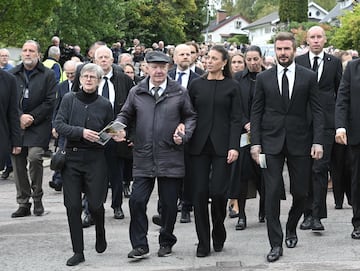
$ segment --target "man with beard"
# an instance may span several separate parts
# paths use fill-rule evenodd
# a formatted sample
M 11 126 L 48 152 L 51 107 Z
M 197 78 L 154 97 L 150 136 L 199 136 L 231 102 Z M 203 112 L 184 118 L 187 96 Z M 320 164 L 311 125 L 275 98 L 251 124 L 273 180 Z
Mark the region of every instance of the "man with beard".
M 286 226 L 286 236 L 285 243 L 288 248 L 294 248 L 298 240 L 296 232 L 296 228 L 303 211 L 308 189 L 308 182 L 311 172 L 312 159 L 319 159 L 323 156 L 322 141 L 323 115 L 320 99 L 316 73 L 294 63 L 294 58 L 296 47 L 295 38 L 291 33 L 279 32 L 275 38 L 275 51 L 278 62 L 277 66 L 258 74 L 250 119 L 251 125 L 251 156 L 262 168 L 265 186 L 265 209 L 268 233 L 271 249 L 267 257 L 268 262 L 277 261 L 283 253 L 283 233 L 280 221 L 280 202 L 283 183 L 282 171 L 286 159 L 289 172 L 291 192 L 293 199 Z M 311 117 L 313 122 L 311 126 Z
M 49 139 L 49 135 L 51 132 L 51 119 L 54 107 L 56 88 L 57 87 L 54 72 L 46 67 L 39 61 L 40 57 L 40 48 L 38 42 L 31 40 L 27 40 L 23 45 L 21 54 L 22 62 L 9 72 L 16 76 L 17 85 L 18 103 L 20 112 L 20 126 L 22 130 L 21 153 L 13 155 L 11 157 L 14 170 L 14 174 L 17 193 L 16 199 L 19 207 L 11 216 L 12 218 L 28 216 L 31 215 L 30 209 L 31 205 L 29 197 L 33 197 L 34 208 L 33 213 L 37 216 L 43 215 L 44 209 L 42 202 L 43 191 L 42 187 L 43 173 L 43 159 L 44 149 L 48 147 Z

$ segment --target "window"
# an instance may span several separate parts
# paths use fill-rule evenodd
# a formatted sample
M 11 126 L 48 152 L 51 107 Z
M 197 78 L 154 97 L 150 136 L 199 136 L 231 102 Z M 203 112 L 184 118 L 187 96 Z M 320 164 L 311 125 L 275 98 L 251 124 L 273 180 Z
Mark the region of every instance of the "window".
M 235 27 L 236 29 L 240 29 L 242 24 L 242 23 L 240 20 L 236 20 L 235 23 Z

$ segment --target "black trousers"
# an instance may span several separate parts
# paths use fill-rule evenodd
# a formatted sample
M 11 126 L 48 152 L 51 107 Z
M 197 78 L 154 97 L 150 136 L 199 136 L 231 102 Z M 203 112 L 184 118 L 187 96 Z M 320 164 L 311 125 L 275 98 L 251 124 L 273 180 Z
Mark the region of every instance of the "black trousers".
M 118 156 L 116 146 L 117 142 L 110 140 L 106 145 L 105 152 L 105 156 L 107 164 L 108 174 L 108 180 L 111 185 L 112 197 L 112 201 L 111 208 L 115 209 L 122 206 L 123 198 L 123 193 L 122 195 L 123 189 L 124 173 L 125 163 L 125 159 Z
M 289 212 L 286 226 L 286 230 L 292 232 L 296 232 L 296 227 L 304 209 L 305 200 L 307 195 L 312 162 L 310 156 L 291 156 L 286 150 L 277 155 L 266 155 L 267 168 L 263 169 L 263 173 L 265 186 L 265 210 L 268 235 L 271 247 L 282 247 L 283 237 L 283 233 L 280 221 L 280 201 L 283 195 L 283 186 L 284 186 L 282 173 L 285 160 L 286 158 L 290 180 L 290 192 L 293 198 L 292 205 Z
M 351 194 L 353 213 L 352 223 L 354 227 L 360 227 L 360 144 L 356 145 L 350 145 L 352 166 L 352 171 Z
M 326 201 L 328 185 L 328 180 L 330 169 L 330 165 L 335 134 L 333 129 L 326 129 L 324 132 L 324 140 L 323 149 L 324 151 L 322 159 L 316 160 L 313 161 L 312 171 L 312 175 L 309 179 L 309 193 L 307 198 L 304 212 L 304 216 L 312 216 L 320 219 L 327 218 L 327 210 Z
M 198 246 L 198 250 L 204 253 L 210 252 L 210 227 L 208 201 L 211 197 L 211 217 L 213 228 L 211 233 L 214 246 L 215 245 L 222 245 L 226 239 L 226 230 L 224 225 L 224 221 L 226 216 L 227 194 L 230 180 L 231 165 L 227 164 L 226 160 L 226 156 L 218 156 L 214 154 L 203 154 L 190 156 L 191 158 L 193 168 L 192 172 L 193 188 L 193 197 L 194 213 L 196 230 L 199 242 Z
M 130 224 L 130 240 L 133 248 L 140 248 L 138 247 L 148 248 L 147 231 L 148 233 L 148 221 L 146 213 L 147 206 L 149 199 L 154 187 L 155 178 L 145 177 L 135 177 L 133 182 L 131 195 L 129 201 L 131 219 Z M 162 226 L 160 230 L 159 241 L 160 246 L 172 246 L 176 243 L 177 239 L 173 233 L 177 215 L 177 201 L 181 178 L 157 177 L 158 185 L 159 197 L 161 200 L 161 206 L 162 210 L 161 212 Z
M 335 204 L 342 206 L 344 199 L 344 195 L 346 195 L 348 203 L 351 204 L 351 154 L 349 146 L 335 143 L 333 147 L 332 155 L 331 160 L 331 176 L 333 184 L 333 192 Z
M 82 203 L 81 195 L 83 191 L 87 197 L 90 211 L 94 219 L 96 231 L 104 229 L 104 209 L 103 204 L 105 200 L 107 187 L 107 167 L 103 150 L 75 150 L 67 149 L 66 163 L 64 168 L 61 173 L 63 178 L 63 184 L 64 204 L 66 208 L 73 250 L 76 253 L 80 253 L 84 251 L 83 231 L 81 219 Z

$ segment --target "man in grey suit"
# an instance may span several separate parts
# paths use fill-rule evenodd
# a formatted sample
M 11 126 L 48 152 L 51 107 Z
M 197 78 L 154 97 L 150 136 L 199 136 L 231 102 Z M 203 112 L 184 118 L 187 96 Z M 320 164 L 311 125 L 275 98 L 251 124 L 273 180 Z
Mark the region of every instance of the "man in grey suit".
M 323 119 L 322 108 L 320 103 L 318 86 L 315 73 L 293 62 L 296 49 L 295 38 L 291 33 L 279 32 L 275 39 L 275 49 L 278 65 L 257 75 L 255 94 L 251 112 L 251 154 L 253 158 L 262 168 L 265 186 L 265 211 L 267 223 L 267 227 L 271 250 L 267 256 L 269 262 L 277 261 L 283 253 L 282 245 L 283 235 L 280 219 L 280 201 L 283 182 L 282 174 L 284 163 L 286 159 L 290 177 L 290 191 L 293 197 L 293 201 L 286 226 L 286 236 L 285 243 L 288 248 L 294 248 L 298 241 L 296 230 L 298 222 L 302 214 L 308 189 L 308 181 L 311 171 L 311 158 L 320 159 L 323 153 L 322 146 L 322 135 Z M 307 113 L 309 108 L 314 125 L 311 127 L 311 120 Z

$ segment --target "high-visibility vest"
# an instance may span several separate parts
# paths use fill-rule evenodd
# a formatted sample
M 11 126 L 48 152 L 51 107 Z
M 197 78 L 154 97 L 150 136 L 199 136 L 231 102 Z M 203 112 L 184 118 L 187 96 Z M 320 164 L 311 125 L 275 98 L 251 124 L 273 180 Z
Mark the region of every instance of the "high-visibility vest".
M 52 59 L 45 59 L 47 60 L 43 61 L 44 66 L 50 69 L 52 69 L 54 65 L 58 65 L 58 66 L 60 70 L 60 74 L 59 83 L 63 82 L 64 80 L 64 78 L 61 66 L 59 63 Z

